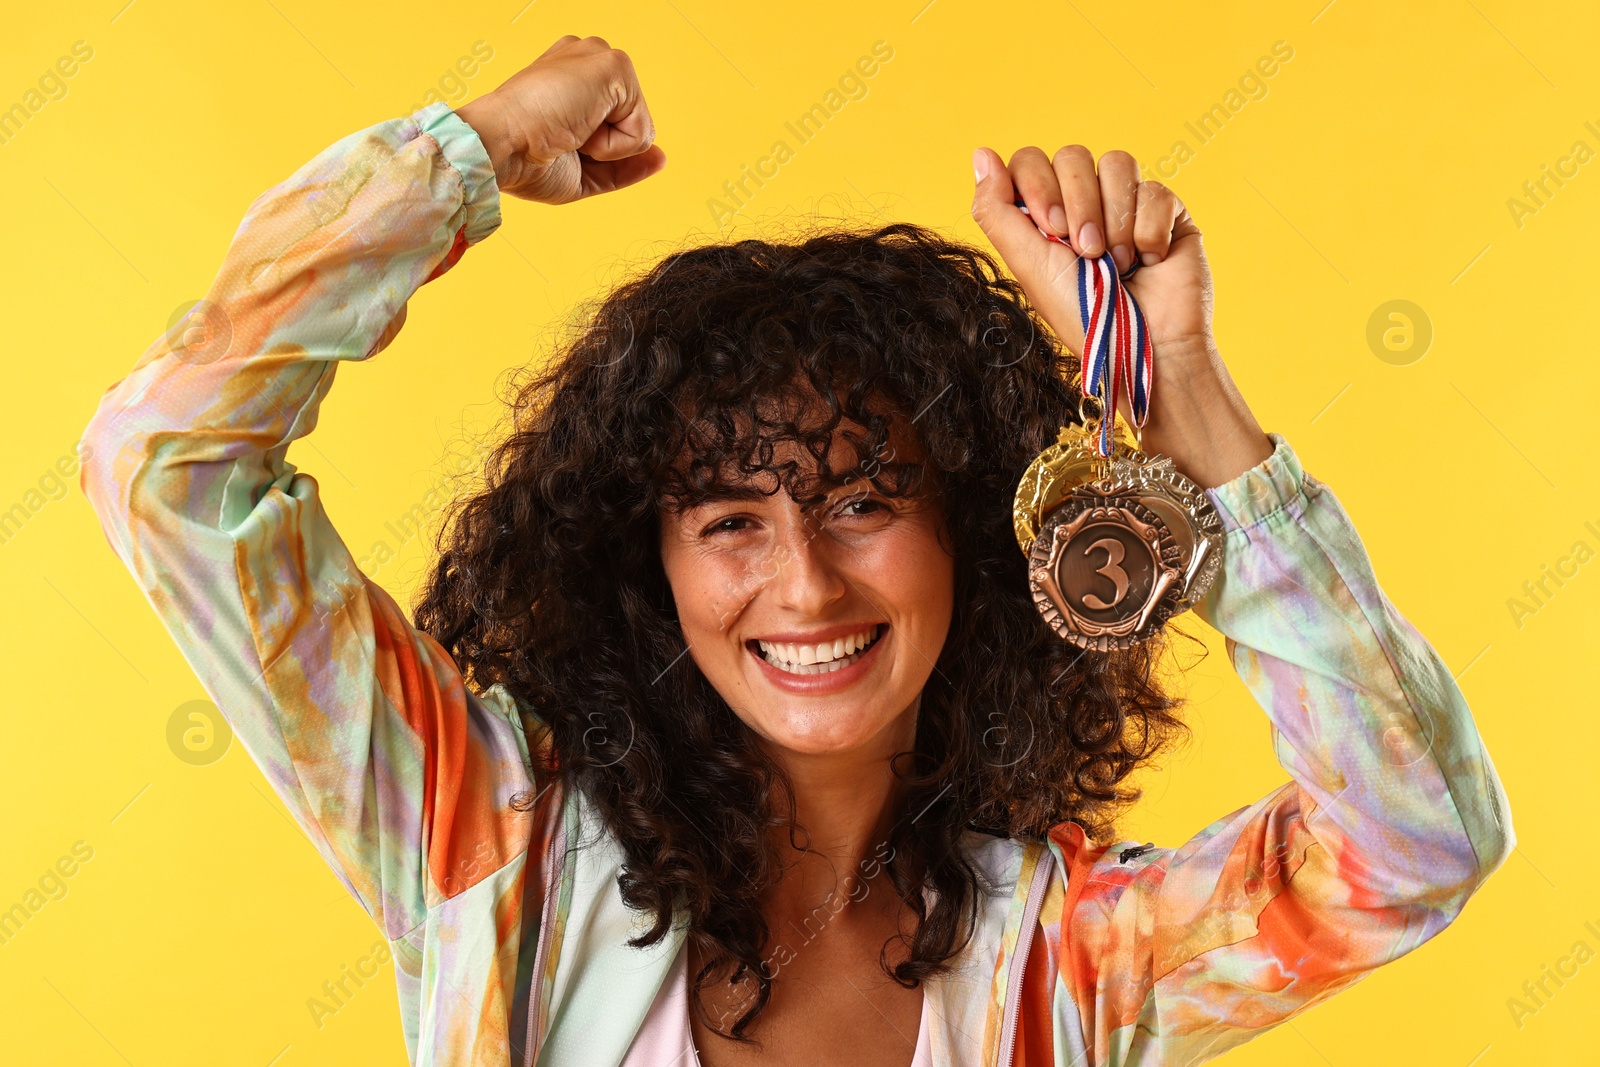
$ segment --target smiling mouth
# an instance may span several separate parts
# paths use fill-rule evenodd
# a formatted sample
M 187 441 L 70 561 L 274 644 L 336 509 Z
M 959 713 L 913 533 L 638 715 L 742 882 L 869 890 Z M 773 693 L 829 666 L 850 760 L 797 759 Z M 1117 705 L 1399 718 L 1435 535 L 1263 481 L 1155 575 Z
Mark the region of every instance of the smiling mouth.
M 851 666 L 861 659 L 887 631 L 887 624 L 879 624 L 834 641 L 815 644 L 804 644 L 756 640 L 749 643 L 754 651 L 770 665 L 786 673 L 798 675 L 810 675 L 831 673 Z

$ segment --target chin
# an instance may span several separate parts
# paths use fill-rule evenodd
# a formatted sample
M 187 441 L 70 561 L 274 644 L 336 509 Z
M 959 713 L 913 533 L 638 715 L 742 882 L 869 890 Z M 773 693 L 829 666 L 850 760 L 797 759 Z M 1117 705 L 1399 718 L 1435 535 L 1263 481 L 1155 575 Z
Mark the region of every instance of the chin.
M 796 754 L 815 756 L 843 755 L 871 747 L 900 717 L 881 706 L 839 703 L 829 705 L 818 702 L 807 706 L 775 708 L 751 715 L 750 720 L 770 742 Z

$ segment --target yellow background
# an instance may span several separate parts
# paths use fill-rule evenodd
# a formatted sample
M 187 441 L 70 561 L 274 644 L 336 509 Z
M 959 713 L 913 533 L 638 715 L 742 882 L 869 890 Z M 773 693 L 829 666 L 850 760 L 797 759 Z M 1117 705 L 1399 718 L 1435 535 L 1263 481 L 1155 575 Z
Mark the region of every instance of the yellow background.
M 911 220 L 981 241 L 969 215 L 973 147 L 1121 147 L 1152 164 L 1182 138 L 1196 151 L 1170 180 L 1208 235 L 1222 351 L 1263 424 L 1285 434 L 1356 519 L 1389 594 L 1458 672 L 1514 808 L 1519 849 L 1448 931 L 1413 954 L 1234 1054 L 1227 1063 L 1501 1065 L 1597 1062 L 1600 962 L 1590 961 L 1519 1027 L 1506 1003 L 1581 940 L 1600 952 L 1600 882 L 1594 847 L 1596 720 L 1591 674 L 1599 642 L 1600 563 L 1587 562 L 1533 613 L 1516 619 L 1507 603 L 1582 540 L 1600 551 L 1592 317 L 1600 164 L 1590 161 L 1519 225 L 1507 202 L 1581 140 L 1600 150 L 1595 14 L 1576 3 L 1551 9 L 1503 0 L 1183 4 L 901 2 L 774 5 L 686 0 L 343 4 L 266 0 L 227 4 L 107 0 L 15 9 L 0 40 L 0 107 L 19 100 L 77 40 L 95 53 L 0 151 L 5 342 L 0 510 L 21 502 L 76 441 L 102 393 L 208 284 L 249 201 L 340 136 L 409 110 L 480 40 L 495 53 L 451 102 L 488 91 L 564 33 L 601 34 L 634 56 L 670 164 L 642 188 L 562 209 L 507 201 L 504 228 L 416 298 L 400 341 L 374 362 L 346 368 L 297 464 L 318 476 L 333 516 L 358 555 L 430 490 L 461 433 L 493 424 L 499 375 L 537 356 L 562 313 L 650 256 L 714 232 L 707 201 L 782 138 L 796 151 L 747 209 L 741 230 L 802 210 Z M 405 1062 L 389 968 L 319 1027 L 306 1004 L 379 938 L 236 746 L 208 766 L 180 761 L 166 740 L 173 710 L 205 695 L 99 531 L 74 482 L 0 545 L 7 700 L 0 754 L 0 910 L 18 902 L 80 840 L 94 854 L 0 951 L 0 1062 L 295 1065 Z M 1214 649 L 1190 677 L 1194 742 L 1148 777 L 1149 799 L 1125 826 L 1131 837 L 1173 844 L 1280 783 L 1265 722 Z M 1407 366 L 1381 361 L 1366 341 L 1373 310 L 1394 299 L 1412 300 L 1433 324 L 1432 348 Z M 880 39 L 895 53 L 808 145 L 783 130 Z M 1294 54 L 1204 146 L 1186 129 L 1281 40 Z M 379 578 L 406 601 L 426 561 L 415 538 Z

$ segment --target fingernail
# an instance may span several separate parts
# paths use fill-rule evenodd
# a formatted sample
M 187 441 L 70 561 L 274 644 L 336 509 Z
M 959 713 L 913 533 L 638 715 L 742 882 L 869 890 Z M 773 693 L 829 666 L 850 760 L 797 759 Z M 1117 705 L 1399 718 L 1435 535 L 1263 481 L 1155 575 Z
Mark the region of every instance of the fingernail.
M 1088 255 L 1098 255 L 1102 249 L 1103 243 L 1102 237 L 1099 227 L 1094 222 L 1087 222 L 1080 229 L 1078 239 L 1080 248 Z
M 1119 272 L 1127 270 L 1132 262 L 1132 251 L 1128 246 L 1120 244 L 1112 248 L 1113 260 Z
M 1069 230 L 1069 223 L 1063 207 L 1059 205 L 1052 205 L 1048 211 L 1050 225 L 1060 234 L 1066 234 Z
M 1141 264 L 1146 267 L 1152 266 L 1159 261 L 1159 257 L 1150 252 L 1142 252 L 1140 258 Z
M 989 161 L 987 155 L 982 149 L 974 150 L 973 162 L 975 181 L 980 182 L 987 176 L 989 169 Z

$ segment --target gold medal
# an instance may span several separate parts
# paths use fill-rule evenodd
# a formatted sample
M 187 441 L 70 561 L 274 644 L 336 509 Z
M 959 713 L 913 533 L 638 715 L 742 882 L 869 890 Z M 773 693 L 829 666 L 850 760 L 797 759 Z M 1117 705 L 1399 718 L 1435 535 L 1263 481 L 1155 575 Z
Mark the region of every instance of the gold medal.
M 1221 565 L 1222 523 L 1206 493 L 1172 466 L 1171 459 L 1146 457 L 1118 423 L 1111 456 L 1101 456 L 1096 449 L 1097 420 L 1087 419 L 1082 426 L 1063 428 L 1059 442 L 1044 451 L 1027 467 L 1016 493 L 1013 518 L 1017 540 L 1028 560 L 1030 589 L 1040 614 L 1059 636 L 1079 647 L 1104 651 L 1126 648 L 1152 637 L 1168 619 L 1194 606 L 1208 591 Z

